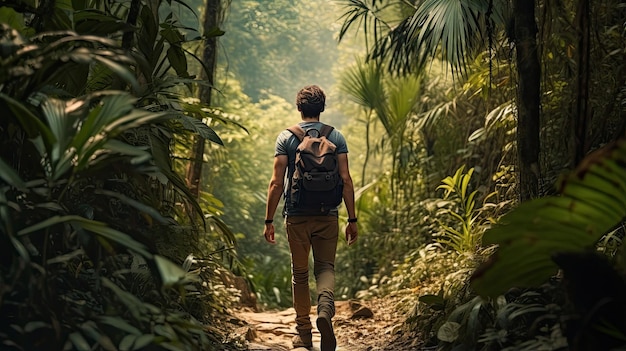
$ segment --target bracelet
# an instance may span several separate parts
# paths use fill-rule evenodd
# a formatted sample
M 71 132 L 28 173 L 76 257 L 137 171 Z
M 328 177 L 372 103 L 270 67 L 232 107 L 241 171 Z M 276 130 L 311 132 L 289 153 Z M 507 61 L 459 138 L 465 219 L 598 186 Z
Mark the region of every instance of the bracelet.
M 346 221 L 349 223 L 355 223 L 357 222 L 357 218 L 356 217 L 354 218 L 350 218 Z
M 265 224 L 269 224 L 273 223 L 273 219 L 266 219 L 265 222 Z

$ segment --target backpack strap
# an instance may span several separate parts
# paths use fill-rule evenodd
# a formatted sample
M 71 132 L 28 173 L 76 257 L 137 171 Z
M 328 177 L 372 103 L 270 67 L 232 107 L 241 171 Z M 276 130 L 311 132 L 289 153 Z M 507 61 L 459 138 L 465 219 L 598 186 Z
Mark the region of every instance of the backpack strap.
M 296 124 L 297 125 L 292 126 L 286 129 L 288 130 L 299 139 L 300 143 L 303 140 L 306 133 L 305 131 L 300 125 Z
M 320 131 L 320 135 L 325 137 L 328 138 L 330 134 L 334 129 L 335 128 L 329 125 L 323 124 L 323 125 Z

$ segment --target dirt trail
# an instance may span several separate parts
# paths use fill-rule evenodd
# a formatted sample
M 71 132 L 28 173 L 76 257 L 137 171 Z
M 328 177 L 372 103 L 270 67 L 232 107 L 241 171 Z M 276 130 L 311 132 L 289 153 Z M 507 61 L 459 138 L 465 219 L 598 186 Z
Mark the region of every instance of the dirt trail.
M 391 350 L 398 351 L 419 349 L 417 340 L 400 340 L 400 330 L 404 317 L 396 311 L 395 302 L 389 299 L 379 299 L 362 302 L 358 301 L 336 301 L 336 314 L 333 320 L 333 324 L 337 340 L 337 351 L 374 351 Z M 247 324 L 239 331 L 248 342 L 248 350 L 263 351 L 267 350 L 278 351 L 291 350 L 304 351 L 308 349 L 302 348 L 293 349 L 292 344 L 292 338 L 296 333 L 294 320 L 296 312 L 291 308 L 283 311 L 255 312 L 251 311 L 239 311 L 234 314 Z M 313 351 L 319 351 L 320 335 L 315 326 L 316 307 L 312 306 L 311 317 L 314 325 L 313 334 Z

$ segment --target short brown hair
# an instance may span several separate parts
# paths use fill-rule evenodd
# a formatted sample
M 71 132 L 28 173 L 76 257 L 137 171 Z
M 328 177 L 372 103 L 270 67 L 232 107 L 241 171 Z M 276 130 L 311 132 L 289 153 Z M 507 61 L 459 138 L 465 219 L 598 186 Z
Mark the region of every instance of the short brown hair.
M 302 112 L 304 117 L 315 117 L 320 115 L 320 113 L 324 111 L 325 105 L 325 99 L 326 97 L 324 92 L 319 86 L 315 85 L 306 86 L 299 91 L 296 98 L 296 103 L 298 110 Z

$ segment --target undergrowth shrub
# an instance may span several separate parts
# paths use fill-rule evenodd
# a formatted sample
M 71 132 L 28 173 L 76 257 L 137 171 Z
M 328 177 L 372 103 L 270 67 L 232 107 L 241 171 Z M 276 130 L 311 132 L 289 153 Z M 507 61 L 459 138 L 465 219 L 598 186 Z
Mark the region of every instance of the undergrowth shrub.
M 453 250 L 448 250 L 440 243 L 431 243 L 409 255 L 402 264 L 397 265 L 395 272 L 384 287 L 385 292 L 403 291 L 403 298 L 398 307 L 406 314 L 407 318 L 402 328 L 407 337 L 423 340 L 430 340 L 429 344 L 435 344 L 437 331 L 445 322 L 447 317 L 456 307 L 468 301 L 471 297 L 471 292 L 467 290 L 470 276 L 486 254 L 482 251 L 476 254 L 466 253 L 460 253 Z
M 495 219 L 511 202 L 492 203 L 487 200 L 497 198 L 496 193 L 485 194 L 478 190 L 472 190 L 473 167 L 467 170 L 462 165 L 454 174 L 443 179 L 437 190 L 443 190 L 441 197 L 422 201 L 421 204 L 427 214 L 423 219 L 432 237 L 432 241 L 408 253 L 402 263 L 395 265 L 393 273 L 384 286 L 386 293 L 403 290 L 406 294 L 400 306 L 406 314 L 407 318 L 403 326 L 406 335 L 422 341 L 431 346 L 437 345 L 442 341 L 439 337 L 449 341 L 460 329 L 461 323 L 456 322 L 457 314 L 463 314 L 456 309 L 471 302 L 474 296 L 469 287 L 470 276 L 492 251 L 493 247 L 481 247 L 482 235 Z M 455 324 L 448 323 L 452 315 Z M 481 200 L 481 206 L 476 204 Z

